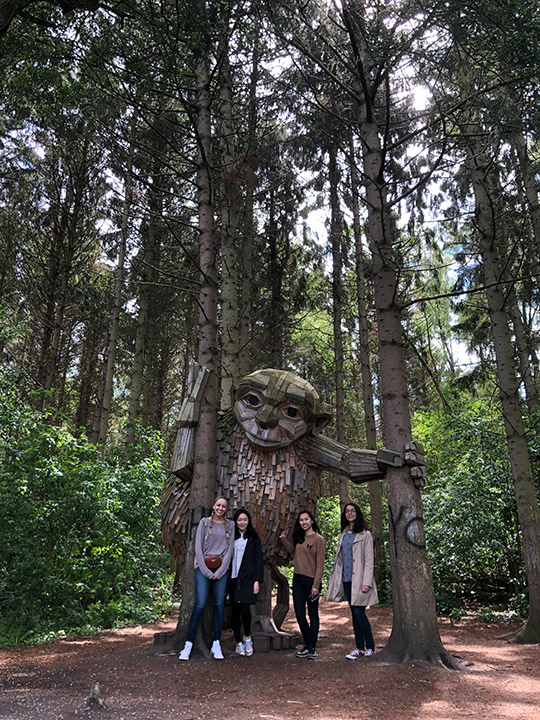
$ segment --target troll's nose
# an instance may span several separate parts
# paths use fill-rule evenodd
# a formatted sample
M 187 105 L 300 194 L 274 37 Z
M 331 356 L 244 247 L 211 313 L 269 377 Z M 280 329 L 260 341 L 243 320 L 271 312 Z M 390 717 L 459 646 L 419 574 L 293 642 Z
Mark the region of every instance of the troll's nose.
M 256 418 L 260 427 L 263 429 L 267 429 L 273 427 L 277 425 L 279 421 L 273 411 L 273 407 L 266 406 L 257 414 Z

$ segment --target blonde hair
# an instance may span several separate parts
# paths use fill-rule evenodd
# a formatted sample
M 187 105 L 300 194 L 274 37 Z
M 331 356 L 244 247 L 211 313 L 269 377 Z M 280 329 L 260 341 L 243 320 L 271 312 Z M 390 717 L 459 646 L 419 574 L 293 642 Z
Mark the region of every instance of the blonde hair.
M 214 520 L 214 511 L 213 507 L 214 507 L 218 500 L 225 500 L 228 509 L 229 503 L 227 498 L 223 496 L 218 496 L 215 500 L 212 508 L 212 512 L 210 516 L 210 520 L 208 534 L 212 534 L 212 528 Z M 229 538 L 229 531 L 227 518 L 225 515 L 224 520 L 225 530 L 227 539 Z

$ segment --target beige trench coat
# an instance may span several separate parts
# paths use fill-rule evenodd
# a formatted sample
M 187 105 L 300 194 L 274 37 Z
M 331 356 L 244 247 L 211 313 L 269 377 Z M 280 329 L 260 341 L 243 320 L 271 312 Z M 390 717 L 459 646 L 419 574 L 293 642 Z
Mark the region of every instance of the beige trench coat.
M 353 543 L 353 572 L 351 590 L 351 606 L 371 606 L 378 603 L 378 596 L 373 573 L 373 540 L 370 531 L 365 531 L 357 533 Z M 340 533 L 334 567 L 329 581 L 326 599 L 331 602 L 340 602 L 346 600 L 343 588 L 342 577 L 343 562 L 342 561 L 341 548 L 343 537 L 346 531 Z M 362 586 L 370 586 L 370 590 L 362 593 Z

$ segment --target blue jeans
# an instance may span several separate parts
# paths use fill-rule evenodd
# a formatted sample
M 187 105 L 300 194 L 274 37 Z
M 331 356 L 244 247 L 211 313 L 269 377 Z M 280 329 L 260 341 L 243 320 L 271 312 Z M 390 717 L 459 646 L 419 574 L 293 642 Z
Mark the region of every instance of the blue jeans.
M 352 618 L 356 647 L 361 650 L 368 649 L 374 650 L 375 646 L 370 623 L 366 615 L 366 608 L 363 606 L 355 606 L 351 605 L 352 589 L 351 590 L 352 582 L 343 582 L 343 586 L 345 595 L 350 607 Z
M 299 574 L 294 573 L 292 586 L 293 604 L 296 618 L 303 638 L 304 644 L 307 648 L 314 650 L 317 644 L 319 629 L 319 599 L 312 602 L 310 598 L 314 582 L 314 578 Z M 306 617 L 306 604 L 307 607 L 309 622 Z
M 195 571 L 195 604 L 193 608 L 186 638 L 187 641 L 194 642 L 199 623 L 206 605 L 211 584 L 212 586 L 213 612 L 213 640 L 219 640 L 221 636 L 223 622 L 224 606 L 228 576 L 228 571 L 218 580 L 211 580 L 205 577 L 198 567 Z

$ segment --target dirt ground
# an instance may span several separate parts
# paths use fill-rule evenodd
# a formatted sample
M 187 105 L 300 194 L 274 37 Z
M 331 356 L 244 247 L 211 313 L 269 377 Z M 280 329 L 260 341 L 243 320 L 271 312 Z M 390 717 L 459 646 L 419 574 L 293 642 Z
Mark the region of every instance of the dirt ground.
M 439 624 L 444 645 L 467 665 L 468 672 L 459 673 L 441 668 L 382 665 L 375 656 L 351 662 L 344 657 L 354 646 L 348 607 L 321 602 L 321 630 L 317 660 L 296 658 L 293 650 L 256 653 L 250 658 L 235 656 L 231 630 L 223 632 L 224 662 L 195 656 L 186 664 L 153 643 L 153 633 L 174 629 L 175 619 L 149 626 L 104 632 L 94 636 L 40 646 L 0 650 L 0 718 L 7 720 L 69 720 L 86 717 L 110 720 L 188 720 L 235 719 L 291 720 L 298 717 L 319 720 L 397 720 L 473 718 L 477 720 L 532 720 L 540 717 L 540 646 L 516 646 L 500 638 L 509 628 L 473 621 L 452 626 L 447 620 Z M 369 611 L 377 648 L 383 647 L 391 629 L 391 609 L 376 608 Z M 99 682 L 105 705 L 101 710 L 84 707 L 93 682 Z M 297 631 L 293 618 L 288 616 L 283 629 Z

